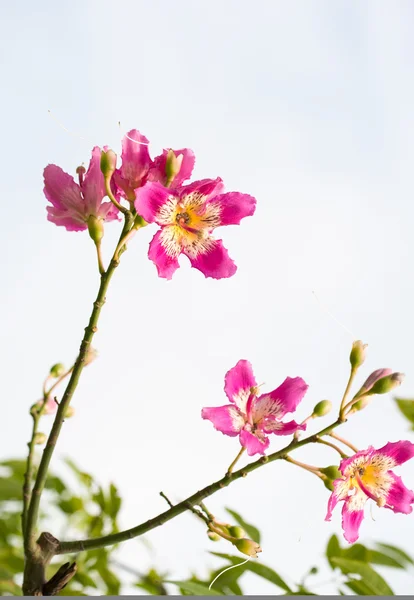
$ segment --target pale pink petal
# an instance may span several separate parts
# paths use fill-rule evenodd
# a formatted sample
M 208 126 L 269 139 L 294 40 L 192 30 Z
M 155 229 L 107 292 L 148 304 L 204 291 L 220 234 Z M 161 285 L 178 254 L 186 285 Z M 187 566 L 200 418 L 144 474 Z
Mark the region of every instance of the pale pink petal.
M 265 436 L 261 435 L 261 439 L 254 434 L 244 429 L 240 433 L 240 442 L 243 447 L 246 448 L 248 455 L 251 456 L 255 454 L 264 454 L 270 443 L 269 439 Z
M 174 178 L 169 187 L 172 189 L 183 184 L 182 183 L 190 178 L 195 164 L 195 156 L 193 151 L 187 148 L 183 148 L 185 149 L 173 150 L 176 157 L 182 156 L 182 161 L 179 173 Z M 157 181 L 163 184 L 166 184 L 166 161 L 169 150 L 164 148 L 162 155 L 156 156 L 148 172 L 148 181 Z
M 154 236 L 149 246 L 148 257 L 157 267 L 158 275 L 163 278 L 171 279 L 176 270 L 179 268 L 179 264 L 176 254 L 175 256 L 168 253 L 165 246 L 162 241 L 163 230 L 159 230 Z
M 238 225 L 244 217 L 251 216 L 254 214 L 256 207 L 256 199 L 250 195 L 237 192 L 228 192 L 230 193 L 221 194 L 210 199 L 209 204 L 217 206 L 220 213 L 220 225 Z
M 244 413 L 246 413 L 246 405 L 251 392 L 251 388 L 257 386 L 251 363 L 246 360 L 242 359 L 237 362 L 237 364 L 226 373 L 224 390 L 229 400 L 233 403 Z
M 67 231 L 83 231 L 87 229 L 87 225 L 83 217 L 80 216 L 76 213 L 71 213 L 70 211 L 64 210 L 51 206 L 47 206 L 46 209 L 48 214 L 47 217 L 48 220 L 59 226 L 64 226 Z
M 410 514 L 413 509 L 411 505 L 414 503 L 414 492 L 406 487 L 403 483 L 400 477 L 391 472 L 387 473 L 392 477 L 393 482 L 385 498 L 386 499 L 386 503 L 385 507 L 390 508 L 396 513 Z
M 215 240 L 209 237 L 204 243 L 196 246 L 195 253 L 192 246 L 183 247 L 183 253 L 187 255 L 193 268 L 196 268 L 204 274 L 206 278 L 220 279 L 224 278 L 228 278 L 235 274 L 237 267 L 232 259 L 229 257 L 228 252 L 224 247 L 221 240 Z
M 225 405 L 227 406 L 215 407 L 211 407 L 202 408 L 201 418 L 210 420 L 215 428 L 217 430 L 228 436 L 237 436 L 245 424 L 245 420 L 239 410 L 233 405 Z
M 115 205 L 110 201 L 106 202 L 103 202 L 99 208 L 97 215 L 98 216 L 102 217 L 105 221 L 109 222 L 115 220 L 120 220 L 120 215 L 119 211 Z
M 342 513 L 342 527 L 344 532 L 344 536 L 346 540 L 350 543 L 356 542 L 359 536 L 359 529 L 362 521 L 364 517 L 364 510 L 349 510 L 349 502 L 345 502 L 343 506 Z
M 85 175 L 82 185 L 82 191 L 85 201 L 85 210 L 87 214 L 97 216 L 102 200 L 106 195 L 104 178 L 100 168 L 101 153 L 101 149 L 97 146 L 92 149 L 92 158 L 91 158 L 88 170 Z
M 224 185 L 222 180 L 219 176 L 215 180 L 209 179 L 198 180 L 184 186 L 181 186 L 176 189 L 176 192 L 179 196 L 181 198 L 187 195 L 195 193 L 205 197 L 204 200 L 207 201 L 214 195 L 215 196 L 222 193 L 224 190 Z
M 378 369 L 373 372 L 367 379 L 363 385 L 362 388 L 363 388 L 367 391 L 372 388 L 375 383 L 380 379 L 391 374 L 392 374 L 392 369 L 388 368 L 381 368 L 383 369 Z
M 273 433 L 277 435 L 291 435 L 298 431 L 306 431 L 306 424 L 299 424 L 293 420 L 289 422 L 282 422 L 278 420 L 273 417 L 269 417 L 261 421 L 261 426 L 262 430 L 266 433 Z
M 175 200 L 171 195 L 171 191 L 170 191 L 158 182 L 149 182 L 142 187 L 136 190 L 136 195 L 135 206 L 137 213 L 143 217 L 148 223 L 156 222 L 161 225 L 165 225 L 167 224 L 163 218 L 162 211 L 165 207 L 169 215 L 173 215 L 171 204 L 175 205 Z
M 122 143 L 122 165 L 120 171 L 122 178 L 127 181 L 130 188 L 135 189 L 141 185 L 143 179 L 147 174 L 151 161 L 148 148 L 148 139 L 137 130 L 133 129 L 128 132 L 124 137 Z
M 384 446 L 376 451 L 378 454 L 382 454 L 387 456 L 391 458 L 395 463 L 395 465 L 400 465 L 410 459 L 414 456 L 414 444 L 409 441 L 405 440 L 406 441 L 390 442 Z
M 274 402 L 278 402 L 280 405 L 280 410 L 278 414 L 278 418 L 282 418 L 287 413 L 295 411 L 298 405 L 303 398 L 308 388 L 308 386 L 301 377 L 297 377 L 293 378 L 287 377 L 283 383 L 277 388 L 266 395 L 271 397 Z
M 81 195 L 81 191 L 79 186 L 70 175 L 64 172 L 61 168 L 56 165 L 50 164 L 44 170 L 44 194 L 54 207 L 64 210 L 71 210 L 79 212 L 79 214 L 84 214 L 84 201 Z
M 331 521 L 333 511 L 338 502 L 347 499 L 347 484 L 346 480 L 339 479 L 333 481 L 334 490 L 333 490 L 328 501 L 327 513 L 324 521 Z

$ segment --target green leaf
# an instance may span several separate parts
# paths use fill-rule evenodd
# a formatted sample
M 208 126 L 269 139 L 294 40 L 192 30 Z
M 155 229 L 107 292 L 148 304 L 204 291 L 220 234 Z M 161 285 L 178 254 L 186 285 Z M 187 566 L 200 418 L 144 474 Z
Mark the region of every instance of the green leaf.
M 122 500 L 118 493 L 116 486 L 111 482 L 109 490 L 109 509 L 108 513 L 111 518 L 115 520 L 117 516 L 121 506 Z
M 26 460 L 8 459 L 10 460 L 1 461 L 0 466 L 6 467 L 11 470 L 12 473 L 18 478 L 22 480 L 26 471 Z
M 396 403 L 400 411 L 413 425 L 413 430 L 414 428 L 414 400 L 408 399 L 395 398 Z
M 368 557 L 369 551 L 366 547 L 359 543 L 356 543 L 351 546 L 340 550 L 340 554 L 337 555 L 347 559 L 354 560 L 362 562 L 369 562 Z
M 3 477 L 0 478 L 0 502 L 4 501 L 17 500 L 22 500 L 22 489 L 23 481 L 13 475 L 13 476 L 5 478 Z
M 243 519 L 239 513 L 228 508 L 225 509 L 234 519 L 246 532 L 249 537 L 254 541 L 260 544 L 260 540 L 261 536 L 259 530 L 254 526 L 248 523 Z
M 370 596 L 375 595 L 375 594 L 371 588 L 362 580 L 354 580 L 352 579 L 347 582 L 344 582 L 345 585 L 354 592 L 358 595 L 366 595 Z
M 395 568 L 404 569 L 406 564 L 398 561 L 393 557 L 378 551 L 374 550 L 368 550 L 368 562 L 375 564 L 383 565 Z
M 76 579 L 82 586 L 87 587 L 91 587 L 96 589 L 98 587 L 97 584 L 88 574 L 81 570 L 78 570 L 76 574 Z
M 333 557 L 336 557 L 341 556 L 342 551 L 339 542 L 338 538 L 336 535 L 332 535 L 328 542 L 326 550 L 326 554 L 328 561 L 330 565 L 334 570 L 335 566 L 332 561 Z
M 403 564 L 409 564 L 414 565 L 414 561 L 412 557 L 408 555 L 405 551 L 395 546 L 383 543 L 376 543 L 377 547 L 387 552 L 389 552 L 397 559 L 398 557 Z
M 21 594 L 21 589 L 14 581 L 10 580 L 0 580 L 0 595 L 9 595 L 20 596 Z
M 89 489 L 92 486 L 93 482 L 93 477 L 89 474 L 79 469 L 75 463 L 69 458 L 65 458 L 65 462 L 77 477 L 80 482 L 86 487 Z
M 0 551 L 0 563 L 3 568 L 7 568 L 15 574 L 22 573 L 24 569 L 24 561 L 23 557 L 18 555 L 14 549 L 10 548 L 2 548 Z
M 370 587 L 374 595 L 393 595 L 392 591 L 385 580 L 368 564 L 355 560 L 350 560 L 339 557 L 333 557 L 332 562 L 341 569 L 341 571 L 345 574 L 353 573 L 361 576 L 365 584 Z
M 166 581 L 166 583 L 171 583 L 177 586 L 182 590 L 192 595 L 201 596 L 205 595 L 212 596 L 225 595 L 221 593 L 212 589 L 210 589 L 206 586 L 199 583 L 194 582 L 190 581 Z
M 46 480 L 45 487 L 48 489 L 55 491 L 56 493 L 60 495 L 61 494 L 65 491 L 66 487 L 62 480 L 59 478 L 55 476 L 51 476 L 49 475 Z
M 61 510 L 67 514 L 73 514 L 79 511 L 83 510 L 84 506 L 82 498 L 74 496 L 66 500 L 64 498 L 58 502 L 58 506 L 59 506 Z
M 278 586 L 280 588 L 288 592 L 292 592 L 291 588 L 287 584 L 274 570 L 269 567 L 258 562 L 249 561 L 240 567 L 241 572 L 248 570 Z M 230 561 L 233 565 L 243 563 L 243 558 L 235 556 L 221 553 L 211 552 L 211 554 Z M 236 568 L 234 571 L 238 571 Z

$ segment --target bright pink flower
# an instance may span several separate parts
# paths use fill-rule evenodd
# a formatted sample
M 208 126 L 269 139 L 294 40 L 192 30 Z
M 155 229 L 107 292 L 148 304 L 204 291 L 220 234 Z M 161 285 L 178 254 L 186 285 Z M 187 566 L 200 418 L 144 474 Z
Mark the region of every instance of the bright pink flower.
M 166 186 L 166 162 L 168 149 L 164 149 L 163 153 L 152 161 L 149 154 L 148 139 L 137 130 L 133 129 L 124 136 L 122 143 L 122 165 L 114 174 L 114 181 L 119 190 L 120 195 L 130 201 L 135 201 L 136 190 L 144 185 L 148 181 L 157 181 Z M 195 162 L 195 156 L 191 149 L 186 149 L 174 150 L 174 153 L 177 157 L 182 156 L 181 161 L 181 166 L 178 173 L 170 183 L 169 187 L 174 188 L 180 185 L 186 180 L 190 178 Z
M 237 268 L 220 241 L 215 239 L 210 235 L 215 228 L 223 225 L 240 224 L 241 218 L 255 214 L 256 200 L 252 196 L 236 192 L 223 193 L 223 184 L 221 178 L 215 180 L 205 179 L 172 190 L 166 188 L 158 182 L 150 182 L 138 190 L 135 205 L 137 212 L 149 223 L 155 222 L 161 227 L 151 241 L 148 256 L 155 263 L 160 277 L 170 279 L 179 266 L 178 258 L 180 254 L 185 254 L 193 267 L 199 270 L 207 277 L 218 279 L 232 276 Z
M 350 543 L 354 543 L 358 539 L 359 533 L 359 528 L 364 516 L 364 505 L 368 499 L 374 500 L 378 506 L 391 509 L 395 513 L 401 513 L 408 514 L 412 512 L 412 505 L 414 501 L 414 492 L 405 487 L 400 477 L 396 476 L 391 469 L 405 462 L 414 456 L 414 444 L 408 441 L 389 443 L 376 451 L 371 445 L 367 450 L 358 452 L 352 457 L 342 460 L 339 468 L 343 477 L 334 481 L 334 490 L 329 499 L 326 521 L 331 519 L 333 509 L 339 501 L 344 501 L 342 512 L 342 524 L 345 539 Z
M 240 442 L 250 456 L 257 453 L 264 454 L 270 443 L 266 434 L 287 435 L 293 434 L 298 430 L 305 430 L 307 425 L 300 425 L 294 421 L 286 422 L 280 422 L 287 413 L 294 412 L 305 394 L 308 386 L 301 377 L 288 378 L 277 388 L 269 393 L 258 396 L 259 389 L 254 376 L 251 364 L 245 360 L 241 360 L 225 375 L 225 393 L 232 404 L 219 407 L 202 408 L 202 418 L 210 420 L 216 429 L 226 435 L 234 437 L 239 435 Z
M 69 231 L 81 231 L 88 228 L 88 217 L 93 216 L 109 222 L 118 218 L 118 209 L 110 202 L 101 202 L 106 195 L 104 181 L 100 168 L 101 151 L 99 147 L 94 147 L 88 170 L 83 177 L 83 169 L 79 169 L 79 184 L 74 181 L 73 177 L 66 173 L 58 166 L 51 164 L 44 169 L 44 194 L 53 206 L 47 206 L 48 220 L 60 226 L 64 226 Z

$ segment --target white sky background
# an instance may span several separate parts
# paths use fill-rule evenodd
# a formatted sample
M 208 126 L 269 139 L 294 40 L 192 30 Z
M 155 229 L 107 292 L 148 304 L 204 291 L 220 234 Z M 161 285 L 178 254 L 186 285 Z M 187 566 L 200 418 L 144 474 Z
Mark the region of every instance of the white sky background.
M 318 400 L 327 397 L 338 403 L 348 375 L 348 357 L 352 337 L 326 314 L 311 294 L 314 289 L 323 303 L 358 337 L 369 343 L 369 356 L 360 380 L 376 368 L 389 366 L 408 374 L 400 395 L 414 395 L 413 335 L 413 193 L 412 164 L 414 151 L 413 4 L 408 1 L 270 1 L 210 0 L 89 2 L 15 2 L 2 5 L 2 203 L 1 238 L 3 261 L 2 325 L 3 405 L 8 417 L 2 420 L 1 457 L 23 457 L 31 426 L 27 407 L 40 396 L 42 379 L 53 362 L 74 360 L 98 285 L 93 244 L 86 233 L 70 233 L 46 221 L 42 168 L 51 161 L 72 174 L 81 161 L 89 162 L 91 146 L 107 144 L 120 151 L 119 119 L 126 130 L 135 126 L 151 140 L 152 157 L 166 147 L 192 147 L 197 155 L 195 178 L 222 176 L 228 189 L 254 194 L 259 202 L 255 217 L 218 231 L 239 269 L 231 280 L 209 281 L 183 261 L 172 281 L 160 280 L 146 254 L 155 227 L 148 227 L 136 236 L 114 277 L 95 340 L 101 357 L 85 371 L 73 403 L 77 416 L 65 423 L 56 456 L 69 456 L 104 483 L 114 479 L 126 501 L 121 523 L 128 528 L 166 509 L 160 489 L 178 501 L 221 476 L 239 449 L 238 441 L 221 435 L 199 417 L 202 406 L 224 405 L 223 374 L 241 358 L 249 358 L 264 389 L 272 390 L 287 376 L 301 375 L 311 386 L 295 417 L 304 419 Z M 208 507 L 224 517 L 223 506 L 231 506 L 263 530 L 263 561 L 294 582 L 313 564 L 322 563 L 326 541 L 333 532 L 340 532 L 340 509 L 330 524 L 324 522 L 328 493 L 317 479 L 286 464 L 272 463 L 209 499 Z M 205 551 L 232 551 L 226 543 L 211 544 L 192 515 L 184 515 L 146 536 L 156 549 L 152 558 L 137 540 L 124 544 L 123 560 L 141 570 L 153 562 L 177 579 L 216 563 Z M 360 447 L 413 438 L 390 398 L 382 396 L 341 429 Z M 414 518 L 374 508 L 375 523 L 368 515 L 361 529 L 361 542 L 384 541 L 400 545 L 413 554 Z M 332 451 L 319 449 L 296 452 L 296 458 L 328 464 L 336 459 Z M 413 575 L 384 571 L 397 593 L 410 593 Z M 242 579 L 246 593 L 273 593 L 276 589 L 248 575 Z M 48 109 L 88 141 L 66 134 L 47 114 Z M 104 243 L 108 258 L 118 232 L 116 224 L 108 225 Z M 414 487 L 414 466 L 409 463 L 399 471 L 408 486 Z M 271 451 L 288 441 L 274 436 Z M 328 584 L 315 590 L 328 594 Z M 332 577 L 327 569 L 319 581 Z

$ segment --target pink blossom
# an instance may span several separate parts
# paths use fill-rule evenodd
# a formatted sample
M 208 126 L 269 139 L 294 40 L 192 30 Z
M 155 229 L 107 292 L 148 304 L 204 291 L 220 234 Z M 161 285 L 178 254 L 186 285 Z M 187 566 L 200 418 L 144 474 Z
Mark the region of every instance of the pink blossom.
M 213 238 L 211 234 L 216 227 L 233 224 L 240 224 L 241 218 L 255 214 L 256 200 L 252 196 L 236 192 L 223 193 L 224 188 L 221 178 L 215 180 L 205 179 L 174 189 L 168 189 L 158 182 L 150 182 L 137 191 L 135 205 L 137 212 L 147 221 L 157 223 L 160 227 L 150 244 L 148 256 L 155 263 L 160 277 L 170 279 L 179 266 L 178 258 L 180 254 L 185 254 L 193 267 L 199 270 L 207 277 L 218 279 L 230 277 L 235 273 L 237 268 L 221 241 Z
M 137 130 L 133 129 L 128 132 L 124 137 L 122 143 L 122 166 L 114 172 L 114 183 L 117 186 L 119 195 L 131 202 L 135 200 L 136 194 L 136 190 L 144 185 L 148 181 L 155 181 L 159 182 L 163 185 L 167 185 L 166 168 L 166 162 L 169 149 L 164 149 L 162 154 L 151 160 L 149 152 L 149 145 L 148 139 Z M 195 162 L 195 157 L 193 151 L 187 148 L 173 151 L 176 157 L 180 157 L 180 167 L 178 172 L 169 184 L 169 188 L 174 188 L 180 185 L 186 180 L 190 178 Z
M 378 506 L 391 509 L 395 513 L 408 514 L 412 512 L 412 505 L 414 501 L 414 492 L 406 488 L 402 482 L 401 478 L 393 473 L 392 468 L 402 464 L 414 456 L 414 444 L 408 441 L 398 441 L 400 442 L 389 443 L 377 450 L 371 446 L 366 450 L 358 452 L 352 457 L 342 460 L 339 468 L 343 477 L 334 481 L 334 489 L 329 500 L 326 521 L 331 519 L 333 509 L 339 501 L 344 501 L 342 512 L 342 525 L 345 539 L 350 543 L 354 543 L 359 537 L 359 528 L 364 516 L 364 505 L 368 499 L 374 500 Z
M 305 430 L 307 425 L 300 425 L 294 421 L 286 422 L 281 422 L 282 418 L 288 413 L 294 412 L 305 394 L 308 386 L 301 377 L 288 378 L 276 389 L 266 394 L 258 395 L 259 389 L 256 382 L 250 362 L 241 359 L 225 376 L 225 392 L 231 404 L 219 407 L 202 408 L 202 418 L 210 420 L 216 429 L 226 435 L 234 437 L 238 435 L 241 444 L 250 456 L 258 453 L 263 455 L 271 442 L 266 434 L 287 435 L 293 434 L 298 430 Z
M 100 169 L 100 163 L 101 151 L 99 147 L 93 147 L 92 156 L 86 176 L 83 168 L 78 168 L 79 184 L 74 182 L 73 177 L 66 173 L 58 166 L 51 164 L 44 169 L 44 192 L 47 199 L 53 206 L 47 206 L 48 220 L 59 226 L 63 226 L 69 231 L 81 231 L 88 228 L 88 219 L 92 216 L 107 221 L 118 219 L 118 210 L 110 201 L 102 202 L 106 195 L 104 179 Z

